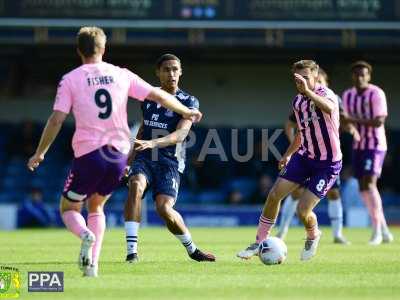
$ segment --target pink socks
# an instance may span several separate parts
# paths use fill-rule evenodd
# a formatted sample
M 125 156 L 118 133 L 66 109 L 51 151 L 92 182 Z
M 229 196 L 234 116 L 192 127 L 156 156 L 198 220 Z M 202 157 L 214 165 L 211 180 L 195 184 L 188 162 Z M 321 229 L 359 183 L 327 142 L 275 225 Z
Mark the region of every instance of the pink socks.
M 381 226 L 382 211 L 381 207 L 382 207 L 381 199 L 379 193 L 376 189 L 372 189 L 372 190 L 363 191 L 361 192 L 361 196 L 369 212 L 369 213 L 373 227 L 375 230 L 379 230 Z
M 81 235 L 85 232 L 89 230 L 86 225 L 85 219 L 83 217 L 80 213 L 72 210 L 68 210 L 70 211 L 67 211 L 62 214 L 62 218 L 68 230 L 70 231 L 79 238 L 81 238 Z
M 88 218 L 88 227 L 91 232 L 95 235 L 96 239 L 96 240 L 93 246 L 93 250 L 92 254 L 93 260 L 93 264 L 97 266 L 101 250 L 104 234 L 106 226 L 105 217 L 104 213 L 89 213 Z
M 95 236 L 96 240 L 93 246 L 93 253 L 92 251 L 93 259 L 93 264 L 98 264 L 99 257 L 101 249 L 103 238 L 106 226 L 104 213 L 89 213 L 88 218 L 87 227 L 85 220 L 81 214 L 75 211 L 71 210 L 63 213 L 62 218 L 68 230 L 72 232 L 75 235 L 80 238 L 83 233 L 88 231 L 92 232 Z
M 275 221 L 271 219 L 267 218 L 262 215 L 261 215 L 259 219 L 259 223 L 257 231 L 256 242 L 256 243 L 260 243 L 265 239 L 266 239 L 275 223 Z

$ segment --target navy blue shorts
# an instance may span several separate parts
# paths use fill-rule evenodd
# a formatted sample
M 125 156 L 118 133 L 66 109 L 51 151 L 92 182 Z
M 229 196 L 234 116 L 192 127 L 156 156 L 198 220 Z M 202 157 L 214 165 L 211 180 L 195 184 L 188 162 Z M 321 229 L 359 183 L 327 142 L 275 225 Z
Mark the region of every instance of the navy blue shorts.
M 155 199 L 157 195 L 166 195 L 172 197 L 176 201 L 179 189 L 180 183 L 180 174 L 178 170 L 178 165 L 174 163 L 171 163 L 166 160 L 152 161 L 151 159 L 141 156 L 137 156 L 132 164 L 129 176 L 130 177 L 141 174 L 145 176 L 147 181 L 148 185 L 147 189 L 151 189 L 153 193 L 153 198 Z

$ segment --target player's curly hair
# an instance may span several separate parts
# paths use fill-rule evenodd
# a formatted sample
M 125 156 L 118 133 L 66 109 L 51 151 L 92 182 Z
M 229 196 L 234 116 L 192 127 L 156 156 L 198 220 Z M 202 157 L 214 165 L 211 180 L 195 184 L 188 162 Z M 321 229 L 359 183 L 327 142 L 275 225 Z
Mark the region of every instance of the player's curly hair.
M 174 60 L 180 63 L 182 62 L 180 60 L 176 55 L 168 53 L 166 54 L 164 54 L 160 57 L 158 59 L 156 63 L 156 68 L 159 69 L 160 69 L 164 61 Z
M 371 65 L 368 62 L 360 60 L 355 62 L 350 66 L 351 72 L 354 72 L 355 69 L 363 68 L 367 68 L 370 74 L 371 74 L 373 69 Z
M 104 32 L 101 28 L 97 27 L 81 27 L 77 35 L 77 47 L 81 54 L 85 57 L 90 57 L 100 53 L 101 49 L 105 48 L 107 38 Z
M 294 73 L 299 70 L 306 69 L 304 68 L 308 68 L 313 72 L 314 72 L 318 73 L 319 67 L 319 66 L 315 61 L 311 60 L 302 60 L 295 62 L 292 66 L 292 72 Z

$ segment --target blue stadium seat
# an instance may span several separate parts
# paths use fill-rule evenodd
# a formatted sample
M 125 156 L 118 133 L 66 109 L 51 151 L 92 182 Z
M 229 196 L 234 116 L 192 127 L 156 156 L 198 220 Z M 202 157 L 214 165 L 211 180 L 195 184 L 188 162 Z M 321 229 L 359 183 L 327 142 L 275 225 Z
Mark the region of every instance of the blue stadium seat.
M 195 203 L 195 194 L 188 189 L 181 189 L 179 192 L 178 196 L 177 203 L 182 204 L 190 204 Z
M 50 189 L 43 189 L 43 194 L 44 202 L 51 203 L 58 203 L 60 199 L 62 192 L 62 190 Z
M 111 197 L 110 202 L 111 203 L 114 205 L 119 205 L 117 206 L 123 205 L 123 204 L 127 198 L 128 193 L 128 189 L 124 188 L 120 188 L 113 192 L 113 193 Z
M 16 175 L 26 172 L 24 173 L 28 173 L 28 170 L 26 166 L 27 161 L 26 161 L 21 158 L 13 157 L 8 163 L 6 169 L 6 175 Z
M 26 188 L 27 187 L 27 183 L 25 180 L 21 180 L 16 176 L 9 176 L 4 178 L 3 178 L 1 186 L 4 191 L 21 190 Z
M 12 191 L 4 191 L 0 193 L 0 203 L 8 203 L 17 202 L 21 199 L 21 195 L 22 195 L 20 192 L 11 190 Z
M 383 206 L 386 207 L 394 206 L 398 206 L 400 202 L 400 196 L 396 194 L 392 193 L 391 193 L 385 192 L 387 193 L 383 193 L 382 196 Z
M 36 177 L 35 177 L 31 180 L 30 185 L 44 190 L 45 190 L 47 186 L 47 183 L 46 178 Z
M 223 192 L 219 190 L 207 190 L 200 192 L 195 198 L 197 199 L 196 203 L 207 204 L 222 204 L 226 203 L 226 193 Z
M 248 197 L 253 194 L 257 187 L 257 183 L 256 180 L 250 178 L 244 177 L 239 177 L 241 178 L 236 178 L 230 181 L 226 184 L 225 188 L 228 192 L 234 190 L 238 190 L 242 193 L 245 198 Z

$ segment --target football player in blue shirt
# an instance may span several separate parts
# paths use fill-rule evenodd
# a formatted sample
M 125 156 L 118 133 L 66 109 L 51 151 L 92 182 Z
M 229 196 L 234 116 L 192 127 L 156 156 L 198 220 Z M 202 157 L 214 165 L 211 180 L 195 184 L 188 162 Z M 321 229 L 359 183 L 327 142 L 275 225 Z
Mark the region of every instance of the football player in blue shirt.
M 215 261 L 215 257 L 211 254 L 207 254 L 200 251 L 192 240 L 191 235 L 180 214 L 174 209 L 179 187 L 181 174 L 185 166 L 185 140 L 192 125 L 192 121 L 181 116 L 150 101 L 145 100 L 142 104 L 143 120 L 130 156 L 129 165 L 133 160 L 128 176 L 129 193 L 124 210 L 127 250 L 127 262 L 138 262 L 137 248 L 139 227 L 141 220 L 141 201 L 146 190 L 151 187 L 157 212 L 164 221 L 169 231 L 177 237 L 186 249 L 191 259 L 198 261 Z M 161 89 L 173 95 L 186 106 L 193 109 L 199 109 L 199 103 L 196 98 L 179 89 L 178 85 L 182 72 L 181 62 L 175 55 L 165 54 L 158 59 L 156 72 L 161 84 Z

